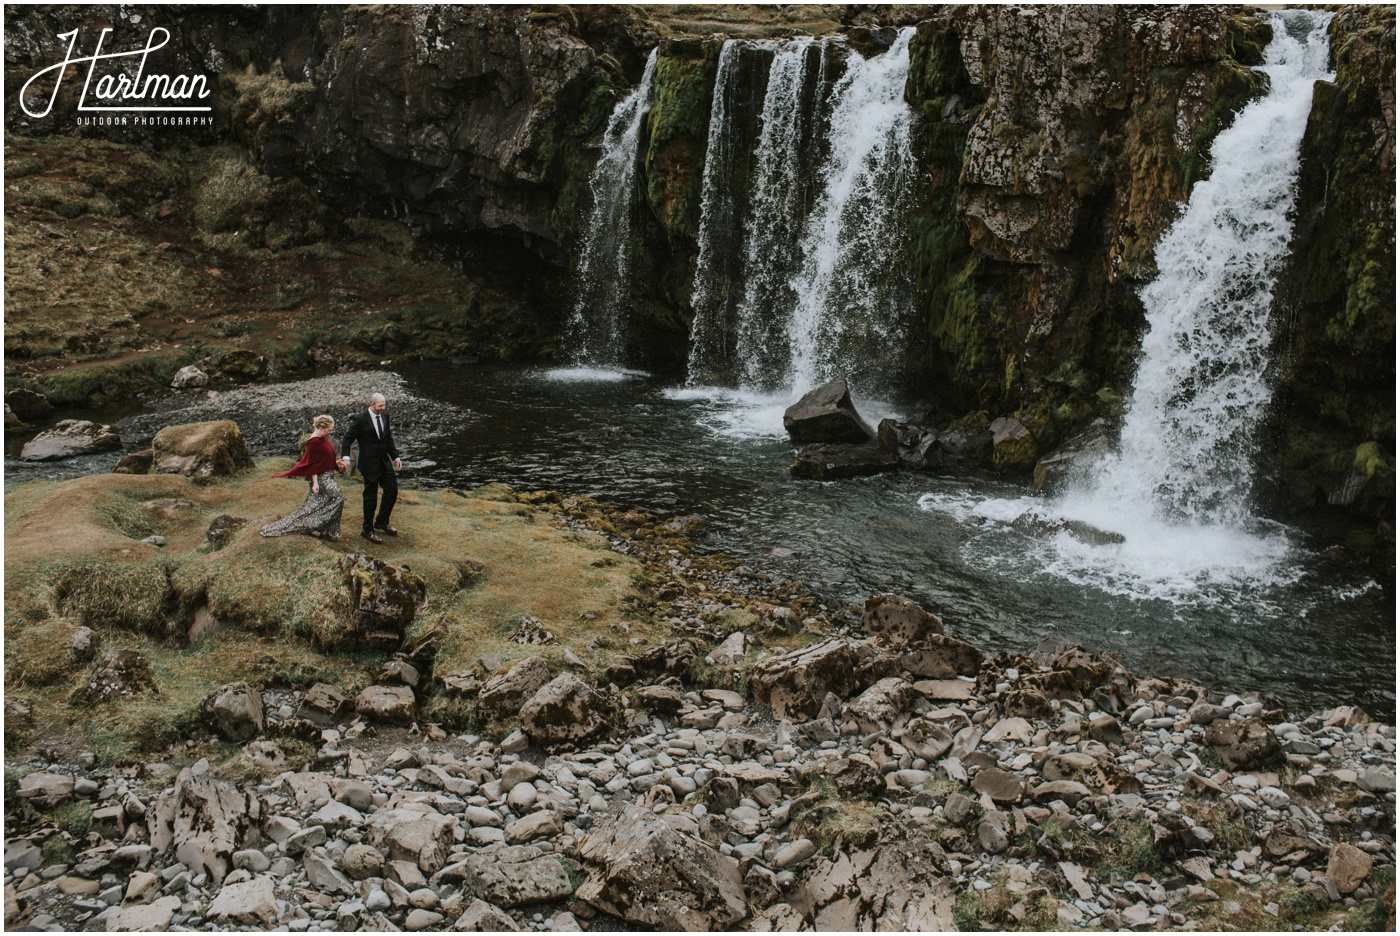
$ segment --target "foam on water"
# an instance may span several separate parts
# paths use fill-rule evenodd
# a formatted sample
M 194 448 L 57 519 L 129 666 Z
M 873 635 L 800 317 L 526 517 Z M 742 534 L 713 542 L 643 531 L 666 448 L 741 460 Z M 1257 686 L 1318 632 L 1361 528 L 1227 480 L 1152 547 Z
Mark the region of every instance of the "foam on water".
M 551 369 L 541 373 L 545 379 L 568 382 L 616 382 L 649 376 L 646 372 L 622 368 L 571 367 Z

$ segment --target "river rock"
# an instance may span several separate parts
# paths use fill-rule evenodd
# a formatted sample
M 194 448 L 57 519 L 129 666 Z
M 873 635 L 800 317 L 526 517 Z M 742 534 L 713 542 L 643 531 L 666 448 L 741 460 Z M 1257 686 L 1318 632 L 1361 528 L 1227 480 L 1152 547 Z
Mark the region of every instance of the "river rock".
M 615 821 L 581 841 L 578 853 L 591 868 L 589 879 L 578 889 L 577 897 L 607 913 L 653 929 L 701 931 L 734 929 L 733 924 L 745 918 L 748 912 L 739 864 L 709 846 L 679 832 L 649 810 L 629 804 Z
M 867 633 L 882 637 L 891 644 L 901 645 L 921 640 L 931 634 L 943 634 L 943 625 L 938 617 L 926 611 L 915 602 L 896 594 L 876 594 L 866 599 L 862 619 L 862 629 Z
M 253 467 L 253 462 L 238 426 L 232 420 L 217 420 L 208 422 L 169 426 L 158 431 L 152 441 L 153 457 L 153 468 L 156 472 L 178 474 L 194 477 L 228 476 Z
M 242 681 L 222 686 L 206 697 L 201 706 L 201 713 L 225 740 L 236 742 L 247 741 L 261 734 L 265 728 L 265 719 L 261 694 L 248 682 Z
M 1016 775 L 994 767 L 989 767 L 978 771 L 972 782 L 972 788 L 976 793 L 988 795 L 995 803 L 1016 803 L 1021 800 L 1023 793 L 1023 783 Z
M 543 657 L 533 656 L 517 663 L 506 672 L 490 678 L 485 684 L 478 698 L 479 710 L 490 716 L 514 715 L 550 678 L 548 665 Z
M 577 743 L 594 737 L 604 731 L 608 724 L 608 705 L 605 697 L 571 673 L 564 673 L 539 689 L 519 710 L 520 728 L 537 744 L 547 749 L 560 745 Z
M 1064 490 L 1077 478 L 1086 476 L 1089 469 L 1116 449 L 1116 438 L 1105 420 L 1097 419 L 1088 429 L 1064 442 L 1060 447 L 1042 457 L 1037 461 L 1033 471 L 1034 488 L 1039 492 L 1052 493 Z
M 519 928 L 509 914 L 497 907 L 478 898 L 473 900 L 454 924 L 453 929 L 460 932 L 518 932 Z
M 1276 736 L 1266 723 L 1256 717 L 1238 720 L 1216 721 L 1207 727 L 1204 738 L 1206 743 L 1219 755 L 1226 768 L 1232 771 L 1251 770 L 1282 760 L 1283 756 L 1282 748 Z
M 114 648 L 109 650 L 87 684 L 74 693 L 74 701 L 85 704 L 96 704 L 144 693 L 161 695 L 148 662 L 139 652 L 126 648 Z
M 776 719 L 805 720 L 816 716 L 828 692 L 845 699 L 859 686 L 855 672 L 860 659 L 851 644 L 842 638 L 831 638 L 822 642 L 756 663 L 748 672 L 748 683 L 755 699 L 768 702 Z
M 810 444 L 800 450 L 789 471 L 793 477 L 824 481 L 829 481 L 873 475 L 896 469 L 899 463 L 888 460 L 875 446 L 867 444 L 835 443 Z
M 21 459 L 27 461 L 51 461 L 121 449 L 121 439 L 110 426 L 84 420 L 62 420 L 52 429 L 41 433 L 24 445 L 20 454 Z
M 208 375 L 195 365 L 187 365 L 175 373 L 170 385 L 174 389 L 188 389 L 202 387 L 208 384 L 209 379 Z
M 639 702 L 650 710 L 663 715 L 677 715 L 685 705 L 684 697 L 680 691 L 669 686 L 645 686 L 636 693 Z
M 752 641 L 744 631 L 735 631 L 729 635 L 706 656 L 706 661 L 712 665 L 724 667 L 736 665 L 742 662 L 752 648 Z
M 508 908 L 524 905 L 566 899 L 575 893 L 564 865 L 552 854 L 548 855 L 533 846 L 494 845 L 475 852 L 462 861 L 443 869 L 436 879 L 461 881 L 465 890 L 471 895 L 495 905 Z
M 324 727 L 336 723 L 349 706 L 349 699 L 339 688 L 325 683 L 315 683 L 307 690 L 297 709 L 297 716 L 311 721 Z
M 356 700 L 356 712 L 368 719 L 391 724 L 408 725 L 412 724 L 416 716 L 416 702 L 413 690 L 405 686 L 370 686 L 360 692 Z
M 902 466 L 912 470 L 929 471 L 944 467 L 944 452 L 937 432 L 912 424 L 886 418 L 881 420 L 877 427 L 877 444 L 881 453 L 886 459 L 897 462 Z
M 846 380 L 838 379 L 813 389 L 785 411 L 783 420 L 785 429 L 794 443 L 860 443 L 868 441 L 875 435 L 868 424 L 860 417 L 851 400 L 849 389 Z

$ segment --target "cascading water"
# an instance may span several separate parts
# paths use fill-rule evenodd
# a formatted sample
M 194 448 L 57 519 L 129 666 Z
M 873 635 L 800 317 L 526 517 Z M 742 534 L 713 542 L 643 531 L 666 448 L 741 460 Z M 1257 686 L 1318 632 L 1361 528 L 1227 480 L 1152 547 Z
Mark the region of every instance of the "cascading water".
M 577 294 L 569 331 L 576 363 L 598 366 L 620 366 L 626 342 L 628 280 L 634 248 L 632 214 L 636 210 L 638 143 L 645 117 L 651 109 L 657 53 L 654 49 L 649 57 L 639 85 L 615 107 L 604 136 L 602 154 L 589 180 L 593 202 L 577 278 Z
M 1293 547 L 1280 527 L 1252 518 L 1249 502 L 1255 435 L 1273 394 L 1268 375 L 1273 281 L 1290 245 L 1299 148 L 1310 110 L 1314 81 L 1328 78 L 1327 12 L 1291 11 L 1270 14 L 1275 36 L 1264 52 L 1268 92 L 1244 108 L 1211 146 L 1212 176 L 1196 184 L 1185 211 L 1157 247 L 1158 278 L 1141 292 L 1149 326 L 1117 454 L 1102 461 L 1080 487 L 1047 506 L 1029 499 L 984 502 L 970 512 L 984 519 L 1010 521 L 1029 513 L 1049 522 L 1079 521 L 1124 537 L 1118 546 L 1088 545 L 1062 533 L 1037 559 L 1051 574 L 1118 594 L 1186 602 L 1236 603 L 1241 585 L 1255 588 L 1248 601 L 1263 604 L 1268 587 L 1289 583 L 1294 571 L 1283 566 Z M 957 506 L 930 495 L 920 502 L 928 509 L 953 509 Z
M 731 161 L 732 139 L 729 129 L 729 79 L 741 50 L 741 42 L 732 39 L 724 42 L 719 57 L 710 113 L 705 162 L 702 174 L 701 218 L 697 240 L 698 250 L 692 297 L 695 314 L 692 326 L 688 362 L 688 382 L 695 382 L 719 370 L 731 353 L 727 348 L 723 310 L 729 304 L 730 278 L 722 249 L 727 240 L 718 234 L 734 230 L 736 212 L 733 189 L 725 183 Z
M 762 129 L 754 158 L 753 185 L 744 240 L 742 297 L 737 307 L 737 357 L 743 386 L 760 387 L 771 373 L 787 368 L 786 314 L 794 305 L 789 279 L 800 264 L 799 235 L 805 214 L 805 149 L 810 143 L 814 116 L 810 98 L 803 97 L 820 65 L 813 40 L 805 38 L 782 44 L 775 53 L 769 73 L 761 119 Z
M 834 43 L 801 39 L 779 44 L 726 42 L 716 83 L 704 176 L 689 378 L 692 385 L 731 373 L 746 390 L 794 394 L 834 375 L 864 377 L 867 388 L 888 365 L 890 352 L 899 345 L 899 329 L 912 308 L 912 289 L 904 257 L 903 219 L 915 173 L 910 133 L 911 114 L 903 99 L 912 29 L 905 29 L 887 52 L 868 59 L 850 53 L 843 74 L 826 100 L 818 93 L 830 68 Z M 728 187 L 736 146 L 727 84 L 742 48 L 773 48 L 746 204 L 738 207 Z M 720 254 L 726 246 L 739 260 Z
M 911 132 L 912 114 L 903 96 L 909 64 L 908 45 L 916 30 L 906 27 L 886 53 L 868 59 L 850 58 L 846 73 L 833 92 L 834 107 L 830 123 L 831 152 L 822 175 L 826 184 L 810 217 L 798 252 L 806 261 L 791 283 L 797 300 L 788 324 L 790 355 L 787 378 L 789 388 L 798 392 L 838 376 L 848 376 L 864 390 L 888 390 L 879 386 L 880 377 L 889 373 L 890 356 L 902 345 L 902 330 L 912 309 L 912 285 L 904 225 L 915 174 Z

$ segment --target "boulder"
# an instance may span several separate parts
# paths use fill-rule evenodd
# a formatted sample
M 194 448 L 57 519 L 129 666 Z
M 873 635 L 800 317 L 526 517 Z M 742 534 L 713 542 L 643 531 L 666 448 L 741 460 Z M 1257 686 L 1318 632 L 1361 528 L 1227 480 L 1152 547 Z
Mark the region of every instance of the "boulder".
M 145 449 L 124 455 L 113 468 L 113 472 L 119 474 L 142 475 L 148 474 L 153 466 L 154 454 L 153 449 Z
M 875 435 L 868 424 L 860 417 L 851 400 L 848 386 L 845 380 L 838 379 L 811 390 L 785 411 L 783 423 L 792 441 L 802 443 L 858 443 L 868 441 Z
M 85 420 L 62 420 L 52 429 L 41 433 L 24 445 L 20 454 L 21 459 L 27 461 L 51 461 L 121 449 L 121 439 L 109 426 Z
M 488 679 L 478 697 L 479 711 L 489 716 L 515 714 L 549 679 L 548 665 L 544 658 L 536 656 L 527 658 L 511 667 L 508 671 Z
M 949 679 L 955 676 L 978 676 L 984 656 L 979 649 L 968 643 L 940 634 L 931 634 L 922 640 L 914 642 L 905 647 L 897 662 L 898 667 L 916 677 L 927 679 Z
M 944 466 L 944 452 L 937 432 L 919 426 L 884 418 L 878 425 L 876 434 L 879 451 L 885 458 L 911 470 L 932 471 Z
M 457 819 L 441 814 L 425 803 L 414 802 L 379 811 L 371 821 L 368 830 L 367 843 L 385 855 L 389 861 L 407 861 L 415 864 L 426 874 L 431 875 L 442 869 L 455 842 L 454 831 Z
M 201 714 L 226 741 L 243 742 L 262 734 L 266 726 L 261 693 L 248 682 L 241 681 L 224 685 L 207 696 L 201 705 Z
M 20 779 L 18 789 L 19 798 L 32 803 L 43 809 L 50 809 L 72 798 L 74 787 L 74 778 L 65 775 L 46 772 L 35 772 L 27 775 Z
M 226 349 L 216 357 L 217 367 L 220 374 L 231 379 L 249 381 L 259 379 L 267 373 L 267 358 L 246 349 Z
M 157 899 L 148 904 L 125 907 L 118 910 L 106 921 L 106 932 L 163 932 L 168 931 L 175 913 L 180 909 L 182 902 L 179 896 L 165 896 Z
M 578 898 L 609 914 L 650 929 L 699 931 L 730 930 L 748 914 L 742 878 L 737 862 L 699 840 L 683 834 L 648 809 L 629 804 L 615 821 L 586 837 L 579 845 L 579 855 L 590 867 L 590 877 L 577 891 Z
M 979 794 L 985 794 L 998 803 L 1016 803 L 1021 800 L 1023 793 L 1023 783 L 1015 774 L 993 767 L 988 767 L 979 771 L 972 781 L 972 789 Z
M 216 549 L 221 548 L 231 541 L 234 537 L 249 521 L 248 519 L 225 514 L 214 518 L 210 523 L 206 533 L 206 540 Z
M 81 626 L 74 630 L 70 638 L 69 655 L 75 663 L 84 664 L 95 658 L 99 637 L 93 630 L 85 626 Z
M 233 854 L 251 845 L 257 839 L 261 808 L 257 794 L 245 794 L 231 784 L 202 774 L 196 775 L 187 767 L 179 775 L 173 789 L 162 794 L 147 814 L 150 845 L 154 852 L 163 853 L 174 846 L 176 859 L 194 874 L 207 873 L 217 887 L 233 867 Z
M 519 928 L 511 917 L 501 909 L 478 898 L 472 901 L 454 924 L 453 929 L 460 932 L 518 932 Z
M 1336 887 L 1338 892 L 1343 895 L 1352 894 L 1364 881 L 1369 874 L 1373 864 L 1372 856 L 1347 843 L 1339 843 L 1333 847 L 1329 853 L 1325 875 Z
M 862 620 L 862 627 L 865 632 L 882 637 L 889 643 L 900 645 L 918 641 L 931 634 L 943 634 L 943 626 L 941 620 L 912 601 L 898 595 L 885 593 L 872 596 L 866 600 Z
M 369 720 L 402 725 L 411 725 L 416 718 L 416 702 L 413 690 L 405 686 L 370 686 L 360 692 L 356 700 L 356 712 Z
M 73 701 L 82 704 L 97 704 L 146 692 L 156 695 L 160 693 L 149 664 L 139 652 L 125 648 L 113 648 L 107 652 L 103 660 L 87 684 L 74 692 Z
M 754 642 L 742 631 L 735 631 L 729 635 L 706 656 L 706 661 L 712 665 L 724 667 L 732 666 L 741 663 L 752 647 Z
M 1226 768 L 1232 771 L 1252 770 L 1283 759 L 1282 747 L 1270 727 L 1259 718 L 1252 717 L 1239 720 L 1213 722 L 1206 730 L 1204 740 L 1221 759 Z
M 898 677 L 888 677 L 878 681 L 863 692 L 845 707 L 845 716 L 855 720 L 863 733 L 888 729 L 900 715 L 910 709 L 916 695 L 910 683 Z
M 682 693 L 677 689 L 667 686 L 646 686 L 636 692 L 638 701 L 648 709 L 663 715 L 674 715 L 680 712 L 685 703 Z
M 1040 458 L 1033 469 L 1033 478 L 1036 491 L 1044 493 L 1057 493 L 1064 490 L 1077 479 L 1086 477 L 1091 467 L 1116 449 L 1116 441 L 1106 422 L 1100 419 L 1095 421 L 1089 429 L 1069 439 L 1057 449 Z
M 794 477 L 813 480 L 828 481 L 873 475 L 897 469 L 898 463 L 889 459 L 873 446 L 868 444 L 832 443 L 820 443 L 806 446 L 799 452 L 790 469 L 790 474 Z
M 278 909 L 274 891 L 274 880 L 271 876 L 260 875 L 249 880 L 225 885 L 211 903 L 204 915 L 210 920 L 217 923 L 266 926 L 275 922 L 278 916 Z
M 433 880 L 460 880 L 468 894 L 499 907 L 513 908 L 518 906 L 566 899 L 574 895 L 574 888 L 564 865 L 554 853 L 547 854 L 534 846 L 493 845 L 472 852 L 462 861 L 443 869 Z
M 253 467 L 253 462 L 237 424 L 230 420 L 217 420 L 207 422 L 168 426 L 158 431 L 152 442 L 154 470 L 159 473 L 179 474 L 194 477 L 226 476 Z
M 426 600 L 426 582 L 406 567 L 397 566 L 366 555 L 347 553 L 340 558 L 340 566 L 351 600 L 351 627 L 331 640 L 338 646 L 397 650 L 402 641 L 404 631 Z
M 349 706 L 348 697 L 337 687 L 324 683 L 316 683 L 307 690 L 297 709 L 297 715 L 324 727 L 335 724 L 342 714 Z
M 208 375 L 195 365 L 187 365 L 175 373 L 170 385 L 172 389 L 189 389 L 207 386 L 209 379 Z
M 602 733 L 608 725 L 608 702 L 603 695 L 570 673 L 564 673 L 539 689 L 521 708 L 519 714 L 520 726 L 533 742 L 547 749 L 562 745 L 585 741 Z
M 53 408 L 45 395 L 34 391 L 23 389 L 13 389 L 4 393 L 4 404 L 24 423 L 34 423 L 45 419 L 53 413 Z
M 829 692 L 843 700 L 859 687 L 856 672 L 860 657 L 849 642 L 837 637 L 755 664 L 749 671 L 748 682 L 755 700 L 769 703 L 776 719 L 807 720 L 816 716 Z
M 933 763 L 943 757 L 952 746 L 953 736 L 947 729 L 939 725 L 921 719 L 912 721 L 900 732 L 895 733 L 895 739 L 915 757 Z

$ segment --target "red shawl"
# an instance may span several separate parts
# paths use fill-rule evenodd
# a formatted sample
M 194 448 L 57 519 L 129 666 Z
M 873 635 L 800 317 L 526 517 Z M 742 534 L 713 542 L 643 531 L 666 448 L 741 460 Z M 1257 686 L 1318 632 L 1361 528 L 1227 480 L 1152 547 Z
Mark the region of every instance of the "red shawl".
M 308 441 L 301 458 L 293 468 L 285 472 L 276 474 L 272 477 L 310 477 L 336 470 L 336 459 L 334 450 L 327 437 L 317 437 L 313 436 Z

